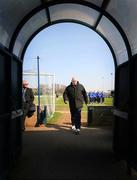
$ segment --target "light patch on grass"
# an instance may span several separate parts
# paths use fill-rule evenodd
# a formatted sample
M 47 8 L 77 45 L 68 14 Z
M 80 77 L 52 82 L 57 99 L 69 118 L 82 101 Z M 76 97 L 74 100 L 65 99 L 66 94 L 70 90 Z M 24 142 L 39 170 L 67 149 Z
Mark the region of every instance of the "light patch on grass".
M 53 116 L 47 120 L 48 125 L 49 124 L 52 124 L 57 123 L 60 118 L 61 118 L 62 114 L 63 113 L 58 112 L 55 112 Z

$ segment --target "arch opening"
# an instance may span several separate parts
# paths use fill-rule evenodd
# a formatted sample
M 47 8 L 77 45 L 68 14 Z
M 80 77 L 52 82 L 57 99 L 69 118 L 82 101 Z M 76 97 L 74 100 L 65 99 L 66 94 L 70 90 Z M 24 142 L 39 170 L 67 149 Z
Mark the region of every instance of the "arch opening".
M 41 73 L 55 74 L 56 84 L 61 85 L 65 87 L 70 83 L 72 76 L 76 76 L 79 80 L 86 88 L 87 92 L 94 91 L 103 91 L 107 94 L 110 94 L 111 90 L 114 89 L 115 66 L 114 64 L 113 57 L 109 48 L 99 35 L 90 29 L 82 25 L 75 23 L 62 23 L 47 27 L 44 31 L 43 29 L 32 41 L 32 43 L 28 46 L 28 50 L 24 57 L 24 72 L 28 73 L 29 72 L 33 72 L 37 73 L 37 64 L 36 57 L 39 56 L 40 58 L 40 69 Z M 97 55 L 100 54 L 100 56 Z

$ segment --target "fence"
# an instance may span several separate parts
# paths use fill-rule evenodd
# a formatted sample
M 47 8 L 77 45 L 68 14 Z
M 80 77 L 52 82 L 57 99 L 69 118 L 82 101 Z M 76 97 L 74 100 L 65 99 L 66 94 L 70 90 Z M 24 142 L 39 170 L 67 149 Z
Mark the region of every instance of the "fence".
M 47 106 L 47 115 L 48 117 L 52 116 L 55 111 L 55 75 L 51 74 L 40 73 L 39 75 L 40 79 L 40 106 L 43 110 L 44 106 Z M 34 102 L 37 106 L 38 104 L 38 74 L 36 73 L 23 73 L 23 79 L 29 81 L 29 84 L 32 89 L 34 93 L 35 98 Z

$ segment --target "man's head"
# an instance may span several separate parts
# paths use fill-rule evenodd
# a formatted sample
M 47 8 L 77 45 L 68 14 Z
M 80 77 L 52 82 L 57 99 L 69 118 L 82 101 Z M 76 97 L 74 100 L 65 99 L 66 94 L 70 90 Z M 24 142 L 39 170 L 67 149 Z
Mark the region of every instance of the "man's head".
M 71 81 L 72 85 L 77 85 L 77 81 L 78 82 L 75 77 L 74 78 L 73 76 Z
M 29 86 L 29 82 L 27 80 L 23 80 L 23 88 L 28 88 Z

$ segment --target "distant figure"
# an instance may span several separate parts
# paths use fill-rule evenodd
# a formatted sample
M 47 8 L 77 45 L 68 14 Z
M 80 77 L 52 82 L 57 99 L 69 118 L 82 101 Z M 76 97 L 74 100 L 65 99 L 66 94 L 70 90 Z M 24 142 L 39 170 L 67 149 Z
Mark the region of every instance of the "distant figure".
M 29 82 L 25 80 L 23 82 L 23 90 L 22 94 L 23 108 L 23 112 L 22 125 L 22 129 L 24 132 L 25 128 L 25 120 L 30 108 L 32 105 L 34 100 L 34 96 L 33 92 L 31 88 L 29 88 Z
M 84 101 L 86 105 L 88 102 L 88 98 L 87 93 L 83 85 L 82 85 L 73 77 L 71 81 L 71 84 L 67 86 L 63 94 L 64 103 L 67 104 L 67 101 L 69 101 L 69 105 L 71 116 L 72 131 L 73 129 L 77 135 L 78 134 L 80 133 L 81 123 L 81 110 L 83 106 L 83 103 Z
M 92 92 L 91 91 L 87 94 L 88 96 L 89 103 L 91 103 L 92 102 L 91 95 Z
M 98 90 L 96 93 L 96 102 L 99 103 L 100 103 L 100 95 Z
M 95 92 L 90 91 L 89 94 L 89 101 L 90 103 L 94 103 L 95 101 Z

